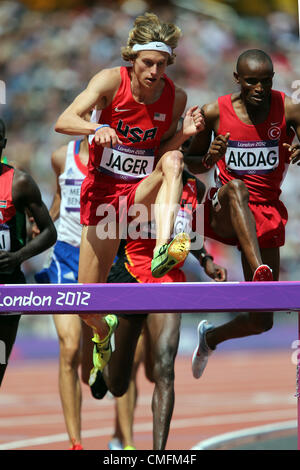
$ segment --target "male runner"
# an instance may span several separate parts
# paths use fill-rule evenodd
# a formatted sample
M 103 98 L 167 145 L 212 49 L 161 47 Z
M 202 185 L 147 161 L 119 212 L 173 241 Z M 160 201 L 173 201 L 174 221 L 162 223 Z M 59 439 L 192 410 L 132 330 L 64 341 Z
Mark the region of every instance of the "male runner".
M 174 365 L 179 341 L 181 314 L 169 313 L 158 314 L 119 315 L 119 327 L 115 333 L 115 350 L 107 367 L 104 372 L 104 380 L 99 370 L 95 368 L 95 378 L 92 388 L 95 397 L 102 398 L 108 389 L 117 397 L 121 396 L 127 391 L 129 383 L 132 377 L 132 369 L 136 352 L 136 346 L 142 330 L 145 343 L 145 360 L 147 376 L 155 385 L 152 400 L 153 422 L 153 449 L 160 450 L 165 449 L 174 405 Z M 150 262 L 155 242 L 153 225 L 146 223 L 142 229 L 146 237 L 135 240 L 128 239 L 124 247 L 120 245 L 117 262 L 112 266 L 107 282 L 129 283 L 136 282 L 142 283 L 169 282 L 185 282 L 186 278 L 181 268 L 182 263 L 158 280 L 151 275 Z M 183 175 L 183 189 L 180 209 L 177 215 L 174 228 L 174 234 L 184 226 L 184 231 L 190 234 L 197 203 L 202 201 L 205 190 L 204 184 L 184 170 Z M 212 258 L 203 248 L 193 252 L 205 270 L 206 274 L 216 281 L 226 281 L 226 271 L 214 263 Z M 124 435 L 125 441 L 123 445 L 132 447 L 132 434 L 126 428 Z
M 27 282 L 21 268 L 22 263 L 28 259 L 41 253 L 56 242 L 56 230 L 46 207 L 42 201 L 40 191 L 34 180 L 26 172 L 18 170 L 7 164 L 0 162 L 0 284 L 23 284 Z M 0 387 L 6 370 L 8 360 L 15 341 L 20 318 L 19 314 L 8 315 L 0 313 L 0 339 L 5 345 L 6 356 L 5 363 L 0 362 Z M 31 214 L 39 228 L 40 234 L 34 239 L 27 242 L 26 217 L 26 212 Z M 6 145 L 5 130 L 5 123 L 0 119 L 0 157 Z
M 180 262 L 185 259 L 189 251 L 190 241 L 185 234 L 180 234 L 169 244 L 170 236 L 175 218 L 174 207 L 180 200 L 182 189 L 183 155 L 177 149 L 191 135 L 202 129 L 203 119 L 197 106 L 187 111 L 182 130 L 176 131 L 178 122 L 185 109 L 187 99 L 185 91 L 175 86 L 165 74 L 166 67 L 174 61 L 174 52 L 180 36 L 180 28 L 170 23 L 162 23 L 156 15 L 148 13 L 137 18 L 129 36 L 127 46 L 122 51 L 122 58 L 131 63 L 131 67 L 119 67 L 103 70 L 93 77 L 87 87 L 60 116 L 54 128 L 59 132 L 74 135 L 90 135 L 90 157 L 88 165 L 88 175 L 82 184 L 81 201 L 81 221 L 83 225 L 79 266 L 79 282 L 86 283 L 105 282 L 118 249 L 128 210 L 135 204 L 143 204 L 148 213 L 147 218 L 151 220 L 151 206 L 156 203 L 157 240 L 152 263 L 152 272 L 155 277 L 160 277 Z M 94 364 L 102 371 L 111 356 L 110 338 L 117 325 L 116 315 L 85 314 L 81 318 L 95 330 Z M 84 116 L 94 109 L 91 122 L 85 121 Z M 104 230 L 108 223 L 108 233 Z
M 300 157 L 300 145 L 292 143 L 295 133 L 300 136 L 300 106 L 293 103 L 291 99 L 283 93 L 272 89 L 274 72 L 271 58 L 262 50 L 253 49 L 244 52 L 238 57 L 234 79 L 240 87 L 239 92 L 223 96 L 214 102 L 203 106 L 206 125 L 205 130 L 195 137 L 189 151 L 189 155 L 203 155 L 200 165 L 192 164 L 193 171 L 204 172 L 215 166 L 216 187 L 210 191 L 210 197 L 206 202 L 206 216 L 205 235 L 228 244 L 239 244 L 241 248 L 241 257 L 245 280 L 264 281 L 279 279 L 280 257 L 280 247 L 285 243 L 285 227 L 288 217 L 287 211 L 280 198 L 280 187 L 290 162 L 298 162 Z M 198 325 L 199 340 L 192 359 L 193 377 L 200 378 L 207 363 L 208 357 L 218 344 L 225 340 L 261 333 L 270 329 L 273 324 L 273 312 L 253 312 L 239 314 L 231 321 L 215 328 L 205 320 Z M 254 273 L 254 267 L 249 256 L 249 247 L 243 238 L 235 237 L 233 232 L 228 228 L 228 217 L 234 209 L 236 222 L 245 226 L 245 234 L 250 233 L 246 225 L 251 219 L 255 220 L 257 237 L 262 260 L 267 266 L 259 268 L 259 273 Z M 207 153 L 212 133 L 216 136 L 214 147 Z M 248 214 L 246 218 L 241 214 L 241 206 L 247 207 Z
M 82 182 L 87 174 L 87 165 L 89 153 L 87 136 L 83 139 L 73 140 L 54 151 L 51 157 L 52 167 L 56 175 L 56 192 L 49 212 L 53 221 L 59 220 L 57 231 L 58 239 L 47 267 L 35 275 L 36 281 L 40 283 L 78 283 L 78 275 L 79 251 L 81 238 L 80 211 L 80 191 Z M 82 327 L 88 330 L 86 334 L 92 337 L 91 329 L 87 325 L 81 324 L 81 320 L 76 313 L 65 315 L 54 315 L 53 317 L 59 340 L 60 349 L 59 368 L 59 387 L 63 411 L 71 450 L 82 450 L 81 437 L 81 388 L 78 369 L 80 363 L 83 370 L 82 375 L 87 377 L 86 384 L 92 366 L 89 362 L 89 353 L 81 354 L 81 337 Z M 87 347 L 86 340 L 84 342 L 85 349 Z

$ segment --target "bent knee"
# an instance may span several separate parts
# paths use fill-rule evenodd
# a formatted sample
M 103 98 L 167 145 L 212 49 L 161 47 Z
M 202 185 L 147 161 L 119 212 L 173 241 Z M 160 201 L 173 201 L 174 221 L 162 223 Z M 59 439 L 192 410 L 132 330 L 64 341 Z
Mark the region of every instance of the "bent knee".
M 174 370 L 174 366 L 175 358 L 173 355 L 167 355 L 163 356 L 158 359 L 157 360 L 153 369 L 153 374 L 152 378 L 154 382 L 157 382 L 158 380 L 162 380 L 166 383 L 170 383 L 174 381 L 175 374 Z
M 78 366 L 80 358 L 79 345 L 77 346 L 73 344 L 70 345 L 66 344 L 62 344 L 60 348 L 60 359 L 63 364 L 70 367 Z
M 259 334 L 263 333 L 272 329 L 273 325 L 273 314 L 267 314 L 261 313 L 256 319 L 252 319 L 251 324 L 254 334 Z
M 249 198 L 249 192 L 244 182 L 238 179 L 230 180 L 227 184 L 229 198 L 231 199 L 233 198 L 242 200 L 248 202 Z
M 184 166 L 183 153 L 177 150 L 172 150 L 174 151 L 170 151 L 163 155 L 162 160 L 162 166 L 163 172 L 172 171 L 182 171 Z

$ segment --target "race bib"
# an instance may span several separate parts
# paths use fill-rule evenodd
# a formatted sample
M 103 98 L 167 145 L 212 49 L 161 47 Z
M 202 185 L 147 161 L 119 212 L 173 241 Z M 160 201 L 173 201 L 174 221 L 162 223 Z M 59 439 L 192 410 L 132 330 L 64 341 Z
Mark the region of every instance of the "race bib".
M 10 230 L 8 225 L 4 224 L 3 224 L 1 225 L 0 226 L 0 250 L 9 251 L 11 250 L 11 243 Z
M 66 179 L 65 182 L 64 190 L 63 191 L 63 195 L 65 203 L 65 208 L 67 212 L 80 212 L 80 193 L 81 189 L 82 179 Z
M 100 171 L 116 178 L 128 181 L 143 178 L 153 172 L 155 156 L 152 149 L 139 149 L 118 145 L 117 145 L 113 148 L 104 148 L 99 169 Z
M 178 234 L 184 232 L 188 234 L 190 234 L 192 230 L 192 214 L 187 212 L 183 210 L 182 210 L 178 212 L 174 225 L 173 234 L 172 233 L 172 238 L 174 237 Z
M 278 140 L 258 141 L 237 141 L 229 140 L 225 158 L 227 168 L 233 172 L 240 175 L 247 174 L 260 174 L 260 175 L 268 173 L 274 170 L 279 164 L 279 153 Z
M 178 234 L 184 232 L 188 234 L 192 233 L 192 213 L 189 213 L 183 210 L 179 210 L 176 217 L 174 225 L 173 232 L 171 236 L 171 239 L 175 237 Z M 142 227 L 141 234 L 141 238 L 147 238 L 156 239 L 156 225 L 154 220 L 147 223 Z

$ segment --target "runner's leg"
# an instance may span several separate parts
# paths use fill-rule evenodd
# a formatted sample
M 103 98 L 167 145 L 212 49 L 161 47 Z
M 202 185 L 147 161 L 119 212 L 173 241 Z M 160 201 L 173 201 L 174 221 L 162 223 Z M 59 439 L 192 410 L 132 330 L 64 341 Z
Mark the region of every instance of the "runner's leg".
M 175 396 L 174 387 L 174 365 L 179 343 L 181 314 L 163 314 L 149 314 L 146 321 L 147 329 L 147 341 L 149 345 L 145 348 L 147 360 L 145 358 L 147 377 L 155 383 L 152 401 L 153 423 L 153 450 L 164 450 L 167 442 L 172 415 L 173 413 Z
M 60 353 L 59 360 L 59 388 L 64 417 L 71 446 L 81 442 L 81 388 L 78 371 L 80 356 L 81 321 L 78 315 L 66 314 L 68 315 L 53 315 L 55 325 L 59 340 Z

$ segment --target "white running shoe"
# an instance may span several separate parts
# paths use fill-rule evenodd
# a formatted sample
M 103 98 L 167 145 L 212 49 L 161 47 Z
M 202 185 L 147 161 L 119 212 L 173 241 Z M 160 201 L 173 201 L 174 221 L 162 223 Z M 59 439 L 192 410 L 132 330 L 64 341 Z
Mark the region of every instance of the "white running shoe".
M 213 350 L 209 348 L 206 342 L 206 333 L 213 328 L 213 325 L 208 323 L 207 320 L 202 320 L 198 326 L 198 344 L 193 354 L 192 359 L 192 371 L 194 378 L 199 379 L 202 375 L 204 371 L 208 361 L 209 357 L 213 351 Z
M 109 450 L 123 450 L 123 447 L 121 441 L 117 438 L 113 438 L 109 441 L 108 446 Z

